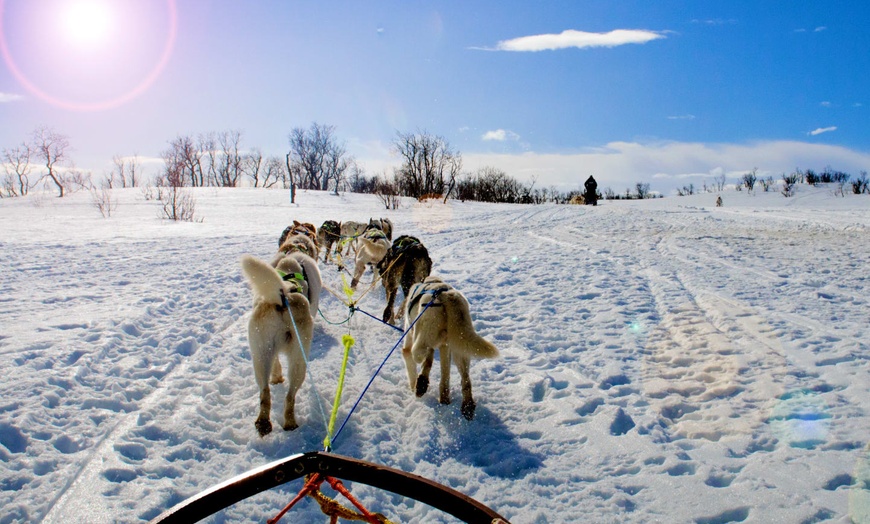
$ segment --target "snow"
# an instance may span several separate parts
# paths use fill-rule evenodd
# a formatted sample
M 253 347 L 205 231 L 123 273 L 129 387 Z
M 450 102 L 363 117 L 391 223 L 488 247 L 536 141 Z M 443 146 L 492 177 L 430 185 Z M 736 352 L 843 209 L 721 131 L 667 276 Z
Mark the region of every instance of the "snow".
M 118 207 L 110 218 L 102 218 L 87 193 L 0 200 L 0 507 L 0 522 L 143 522 L 190 496 L 238 474 L 297 453 L 322 449 L 326 428 L 318 402 L 329 412 L 336 386 L 346 332 L 356 338 L 338 418 L 339 424 L 401 334 L 360 313 L 353 315 L 334 295 L 324 292 L 311 353 L 311 374 L 298 395 L 296 432 L 280 430 L 283 385 L 273 387 L 273 433 L 261 439 L 254 428 L 258 400 L 246 337 L 251 295 L 238 264 L 246 252 L 267 260 L 275 253 L 279 233 L 294 219 L 310 223 L 390 217 L 398 234 L 417 235 L 429 249 L 436 273 L 467 295 L 477 331 L 500 348 L 500 358 L 472 362 L 472 380 L 478 408 L 473 422 L 461 418 L 458 374 L 452 373 L 453 404 L 440 406 L 432 390 L 419 400 L 410 392 L 399 351 L 390 357 L 335 443 L 334 452 L 419 474 L 468 494 L 517 523 L 620 522 L 870 522 L 868 283 L 870 195 L 836 196 L 830 188 L 800 186 L 796 196 L 726 191 L 719 209 L 712 194 L 641 201 L 602 201 L 600 206 L 536 206 L 404 201 L 399 210 L 387 210 L 374 196 L 300 191 L 293 206 L 286 191 L 255 189 L 195 189 L 197 223 L 173 223 L 159 218 L 159 205 L 139 189 L 115 190 Z M 349 489 L 373 510 L 401 522 L 453 522 L 453 518 L 419 503 L 357 483 Z M 300 479 L 242 502 L 207 520 L 211 522 L 260 522 L 275 515 L 302 486 Z M 315 502 L 301 502 L 284 521 L 326 521 Z M 379 286 L 357 305 L 379 317 L 385 300 Z M 320 265 L 325 285 L 340 292 L 341 278 L 334 265 Z

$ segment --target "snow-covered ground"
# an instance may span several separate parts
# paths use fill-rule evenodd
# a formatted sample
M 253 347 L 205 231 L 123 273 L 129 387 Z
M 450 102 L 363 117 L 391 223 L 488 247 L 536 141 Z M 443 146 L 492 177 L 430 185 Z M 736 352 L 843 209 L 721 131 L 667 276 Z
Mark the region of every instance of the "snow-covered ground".
M 300 452 L 320 450 L 326 430 L 318 399 L 331 407 L 341 361 L 341 336 L 348 332 L 356 339 L 339 416 L 340 422 L 400 334 L 358 312 L 345 324 L 349 308 L 325 292 L 318 317 L 311 355 L 311 375 L 299 393 L 296 432 L 280 430 L 283 385 L 274 387 L 273 433 L 261 439 L 253 428 L 258 400 L 246 337 L 251 294 L 238 266 L 242 254 L 271 257 L 282 229 L 292 221 L 393 219 L 396 234 L 414 234 L 428 247 L 437 273 L 468 296 L 477 330 L 500 348 L 501 358 L 471 364 L 478 416 L 470 423 L 460 416 L 458 375 L 453 371 L 453 405 L 440 406 L 431 391 L 419 400 L 408 390 L 401 355 L 394 352 L 336 441 L 334 452 L 423 475 L 466 493 L 518 523 L 623 522 L 870 522 L 870 307 L 870 195 L 835 197 L 830 188 L 801 187 L 793 199 L 774 193 L 725 192 L 721 209 L 711 194 L 643 201 L 604 201 L 597 207 L 404 202 L 400 209 L 388 212 L 374 196 L 301 192 L 293 206 L 284 190 L 206 189 L 195 191 L 197 224 L 159 220 L 159 205 L 138 189 L 114 191 L 119 205 L 111 218 L 102 218 L 87 194 L 0 199 L 0 522 L 142 522 L 203 489 L 248 470 Z M 451 518 L 424 505 L 358 483 L 350 490 L 371 508 L 401 522 L 453 522 Z M 224 510 L 209 522 L 261 522 L 277 513 L 302 486 L 295 481 Z M 326 521 L 315 502 L 303 501 L 284 521 Z M 379 316 L 385 300 L 380 286 L 364 297 L 358 307 Z M 326 286 L 339 291 L 342 281 L 334 265 L 320 264 Z

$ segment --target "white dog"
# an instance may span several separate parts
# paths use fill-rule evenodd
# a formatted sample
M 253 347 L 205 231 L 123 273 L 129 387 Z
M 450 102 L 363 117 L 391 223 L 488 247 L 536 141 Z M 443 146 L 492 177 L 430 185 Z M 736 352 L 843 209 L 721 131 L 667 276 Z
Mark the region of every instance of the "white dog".
M 373 265 L 373 271 L 377 274 L 377 265 L 384 257 L 391 246 L 390 242 L 382 230 L 374 226 L 371 226 L 358 238 L 359 244 L 356 256 L 355 269 L 350 288 L 355 288 L 368 265 Z
M 339 255 L 346 256 L 350 251 L 352 247 L 355 255 L 357 250 L 357 239 L 364 231 L 369 224 L 353 221 L 345 221 L 340 224 L 340 236 L 341 238 L 336 251 Z
M 241 260 L 242 271 L 252 287 L 254 297 L 253 308 L 248 327 L 248 338 L 255 375 L 260 394 L 260 407 L 255 426 L 261 437 L 271 432 L 272 426 L 270 421 L 271 401 L 270 384 L 283 382 L 278 355 L 283 354 L 287 360 L 288 388 L 285 400 L 283 429 L 292 431 L 298 427 L 295 417 L 295 397 L 305 378 L 307 356 L 313 336 L 313 320 L 310 314 L 308 299 L 301 293 L 300 285 L 294 280 L 286 281 L 270 264 L 246 254 Z
M 472 387 L 469 372 L 471 358 L 494 358 L 500 355 L 496 347 L 476 333 L 472 324 L 468 302 L 462 294 L 435 276 L 430 276 L 412 287 L 406 302 L 405 321 L 406 336 L 403 347 L 403 355 L 406 365 L 410 387 L 419 398 L 428 391 L 430 371 L 433 363 L 435 349 L 439 349 L 441 375 L 440 380 L 439 403 L 450 404 L 449 376 L 451 359 L 455 361 L 461 380 L 462 400 L 461 413 L 468 421 L 473 419 L 476 405 L 472 395 Z M 419 376 L 417 376 L 417 363 L 423 363 Z
M 301 251 L 291 251 L 286 254 L 280 251 L 272 258 L 272 266 L 277 269 L 285 280 L 296 280 L 300 285 L 301 291 L 308 300 L 312 319 L 315 319 L 319 306 L 319 300 L 322 289 L 322 277 L 315 260 Z

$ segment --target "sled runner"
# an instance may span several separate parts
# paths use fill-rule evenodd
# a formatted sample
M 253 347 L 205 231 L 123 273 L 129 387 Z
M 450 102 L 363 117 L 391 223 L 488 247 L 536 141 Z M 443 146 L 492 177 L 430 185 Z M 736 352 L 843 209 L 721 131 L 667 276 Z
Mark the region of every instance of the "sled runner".
M 182 524 L 198 521 L 240 501 L 264 491 L 305 476 L 317 474 L 324 477 L 342 479 L 372 486 L 422 502 L 469 523 L 492 524 L 508 524 L 504 518 L 479 502 L 455 490 L 419 476 L 395 469 L 326 452 L 311 452 L 292 456 L 247 472 L 187 499 L 153 519 L 150 524 Z

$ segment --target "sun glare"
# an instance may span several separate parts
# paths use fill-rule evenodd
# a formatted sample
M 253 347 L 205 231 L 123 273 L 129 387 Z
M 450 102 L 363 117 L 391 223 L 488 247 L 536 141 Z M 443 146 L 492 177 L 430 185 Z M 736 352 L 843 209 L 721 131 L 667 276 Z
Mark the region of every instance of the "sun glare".
M 74 45 L 90 47 L 107 43 L 111 34 L 113 16 L 111 2 L 96 0 L 74 0 L 65 3 L 64 10 L 59 13 L 62 32 L 68 41 Z

